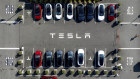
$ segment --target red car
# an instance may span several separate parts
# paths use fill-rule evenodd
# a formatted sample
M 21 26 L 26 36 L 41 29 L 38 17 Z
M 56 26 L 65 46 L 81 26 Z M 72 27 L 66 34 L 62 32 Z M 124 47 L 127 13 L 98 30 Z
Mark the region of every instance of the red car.
M 51 77 L 47 76 L 49 77 L 41 77 L 41 79 L 57 79 L 57 77 Z
M 35 67 L 40 67 L 41 65 L 41 51 L 36 51 L 34 57 L 34 61 Z
M 34 13 L 35 17 L 36 20 L 40 20 L 41 18 L 41 8 L 40 4 L 35 4 L 34 12 L 35 11 Z
M 114 4 L 110 4 L 108 7 L 108 21 L 113 21 L 115 17 L 115 5 Z

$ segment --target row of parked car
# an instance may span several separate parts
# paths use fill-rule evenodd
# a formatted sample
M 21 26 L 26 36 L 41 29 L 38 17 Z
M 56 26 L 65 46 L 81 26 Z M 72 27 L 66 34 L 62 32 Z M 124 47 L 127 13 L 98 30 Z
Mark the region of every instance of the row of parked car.
M 56 52 L 53 57 L 53 53 L 51 51 L 47 51 L 44 55 L 44 62 L 45 60 L 44 65 L 46 67 L 48 67 L 53 66 L 51 65 L 55 63 L 55 66 L 60 67 L 58 66 L 63 66 L 63 63 L 65 59 L 65 63 L 67 67 L 70 67 L 74 65 L 74 61 L 76 60 L 76 64 L 79 66 L 85 65 L 84 64 L 84 59 L 85 53 L 84 49 L 78 49 L 76 53 L 77 54 L 73 54 L 75 53 L 73 51 L 69 51 L 65 54 L 65 58 L 63 55 L 63 51 L 60 50 L 56 51 Z M 41 59 L 42 61 L 42 56 L 41 51 L 36 51 L 34 55 L 34 66 L 36 67 L 40 67 L 42 64 Z M 97 53 L 97 62 L 99 67 L 102 66 L 103 66 L 104 62 L 104 56 L 105 58 L 104 53 L 104 51 L 103 50 L 99 50 Z M 76 55 L 77 56 L 73 56 L 75 55 Z
M 92 20 L 94 18 L 95 14 L 94 10 L 95 11 L 94 5 L 93 3 L 89 3 L 85 6 L 82 4 L 78 4 L 76 8 L 76 17 L 78 21 L 84 21 L 85 19 L 88 20 Z M 53 18 L 52 4 L 48 3 L 44 6 L 44 12 L 45 18 L 49 20 Z M 55 19 L 61 19 L 63 15 L 62 6 L 62 4 L 58 3 L 56 5 L 55 3 L 54 11 L 54 15 Z M 98 17 L 97 17 L 99 21 L 103 21 L 105 18 L 105 5 L 103 4 L 99 4 L 98 7 L 98 11 L 97 13 Z M 110 4 L 107 9 L 108 10 L 107 13 L 108 18 L 106 18 L 110 21 L 114 20 L 115 16 L 115 6 L 114 4 Z M 66 12 L 66 18 L 68 19 L 72 19 L 74 15 L 73 5 L 74 4 L 70 3 L 68 5 L 67 3 Z M 35 4 L 35 11 L 34 9 L 35 13 L 34 11 L 35 15 L 35 19 L 37 20 L 40 20 L 41 18 L 41 5 L 39 4 Z

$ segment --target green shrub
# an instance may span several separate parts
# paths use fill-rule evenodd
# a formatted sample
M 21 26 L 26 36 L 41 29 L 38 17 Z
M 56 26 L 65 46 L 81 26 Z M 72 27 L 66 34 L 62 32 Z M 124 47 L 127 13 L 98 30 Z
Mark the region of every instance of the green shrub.
M 32 71 L 28 70 L 26 71 L 27 75 L 30 75 L 32 73 L 30 72 Z
M 74 69 L 71 69 L 70 72 L 72 74 L 74 74 Z
M 57 72 L 57 69 L 54 69 L 54 73 L 56 76 Z
M 62 74 L 65 74 L 66 72 L 66 70 L 64 69 L 62 69 Z
M 78 72 L 79 75 L 82 74 L 82 70 L 79 69 Z
M 19 70 L 18 73 L 20 75 L 22 75 L 22 70 Z
M 19 51 L 18 54 L 19 55 L 21 56 L 22 55 L 22 51 Z
M 99 74 L 99 70 L 95 70 L 95 74 L 98 75 Z
M 45 70 L 45 75 L 48 75 L 49 74 L 49 70 Z
M 91 75 L 92 71 L 91 73 L 91 70 L 88 70 L 88 75 Z
M 21 65 L 22 61 L 20 59 L 18 62 L 18 65 Z

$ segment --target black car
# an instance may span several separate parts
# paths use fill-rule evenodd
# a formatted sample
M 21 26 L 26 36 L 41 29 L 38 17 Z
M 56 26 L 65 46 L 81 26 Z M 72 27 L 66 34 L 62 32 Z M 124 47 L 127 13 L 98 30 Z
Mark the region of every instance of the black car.
M 73 66 L 73 53 L 74 52 L 70 51 L 67 53 L 66 62 L 67 66 L 69 67 Z
M 94 15 L 94 4 L 92 3 L 88 3 L 86 7 L 86 18 L 88 21 L 93 19 Z
M 48 67 L 52 66 L 52 52 L 51 51 L 47 51 L 45 55 L 45 66 Z
M 79 4 L 77 7 L 77 20 L 80 21 L 84 21 L 85 20 L 85 16 L 84 5 L 83 4 Z
M 56 66 L 59 66 L 57 67 L 62 66 L 63 62 L 63 52 L 60 50 L 59 49 L 56 53 L 55 62 Z

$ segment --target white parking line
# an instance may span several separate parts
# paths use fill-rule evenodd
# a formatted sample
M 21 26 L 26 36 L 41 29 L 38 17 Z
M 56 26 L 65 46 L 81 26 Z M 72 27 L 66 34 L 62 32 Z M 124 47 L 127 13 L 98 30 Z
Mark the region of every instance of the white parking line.
M 100 3 L 100 2 L 97 4 L 119 4 L 117 3 Z
M 140 48 L 119 48 L 117 49 L 128 50 L 137 50 L 135 49 L 140 50 Z
M 65 66 L 65 47 L 64 49 L 64 68 Z
M 117 8 L 115 11 L 116 11 L 116 15 L 118 11 L 117 12 Z M 117 17 L 115 19 L 117 22 Z
M 94 63 L 96 68 L 96 55 L 95 57 L 95 62 Z M 95 49 L 95 56 L 96 54 L 96 47 Z
M 34 56 L 33 57 L 33 68 L 34 66 Z M 35 52 L 33 47 L 33 55 L 34 55 L 34 51 Z
M 45 54 L 46 50 L 44 47 L 44 52 Z
M 76 21 L 77 20 L 76 17 L 76 3 L 75 6 L 75 24 L 77 24 Z
M 25 17 L 24 13 L 24 9 L 26 8 L 23 8 L 23 25 L 24 23 L 24 18 L 25 20 L 24 15 Z M 22 4 L 25 6 L 25 3 Z
M 53 52 L 54 52 L 53 56 L 54 54 L 53 58 L 54 56 L 53 60 L 54 58 L 54 68 L 55 66 L 55 47 Z
M 24 67 L 24 62 L 25 64 L 24 55 L 24 47 L 22 47 L 23 55 L 23 69 Z
M 122 22 L 119 24 L 134 24 L 135 25 L 136 24 L 140 24 L 140 22 Z
M 105 62 L 104 66 L 106 69 L 106 58 L 105 58 Z M 106 56 L 107 49 L 105 47 L 105 56 Z
M 85 69 L 86 67 L 86 47 L 85 49 Z
M 19 50 L 21 48 L 0 48 L 0 50 Z

